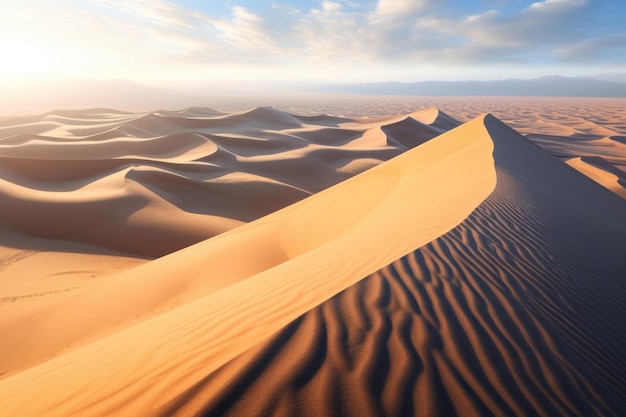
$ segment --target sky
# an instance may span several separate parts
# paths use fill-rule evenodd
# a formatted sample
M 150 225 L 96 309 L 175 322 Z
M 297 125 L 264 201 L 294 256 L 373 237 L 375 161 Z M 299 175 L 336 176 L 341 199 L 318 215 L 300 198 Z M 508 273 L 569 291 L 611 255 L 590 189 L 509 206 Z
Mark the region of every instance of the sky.
M 402 81 L 530 78 L 553 74 L 572 76 L 626 71 L 626 12 L 620 1 L 608 0 L 336 0 L 269 1 L 257 0 L 0 0 L 0 82 L 38 82 L 60 77 L 74 77 L 94 79 L 127 79 L 145 84 L 164 85 L 187 85 L 245 80 L 338 82 Z

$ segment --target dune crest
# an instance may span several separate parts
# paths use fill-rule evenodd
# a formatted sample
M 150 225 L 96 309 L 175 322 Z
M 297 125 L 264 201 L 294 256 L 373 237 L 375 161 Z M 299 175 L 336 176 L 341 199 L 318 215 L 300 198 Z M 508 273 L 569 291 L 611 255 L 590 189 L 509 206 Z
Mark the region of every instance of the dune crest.
M 559 113 L 551 101 L 527 103 L 512 110 L 512 123 L 525 137 L 489 113 L 461 124 L 477 110 L 478 101 L 458 101 L 453 117 L 434 107 L 387 116 L 353 118 L 323 115 L 302 115 L 262 106 L 227 114 L 207 108 L 131 113 L 105 109 L 59 111 L 0 122 L 0 415 L 74 415 L 312 415 L 598 415 L 626 415 L 622 376 L 626 371 L 624 259 L 626 202 L 622 198 L 624 155 L 619 112 L 595 120 Z M 539 118 L 532 126 L 523 125 L 526 117 Z
M 164 111 L 136 114 L 104 109 L 58 111 L 4 122 L 0 127 L 0 223 L 17 231 L 36 237 L 73 240 L 143 256 L 158 257 L 219 234 L 284 207 L 402 153 L 452 127 L 450 118 L 433 109 L 417 112 L 403 121 L 397 116 L 374 119 L 351 119 L 328 116 L 298 116 L 269 107 L 258 107 L 251 110 L 230 114 L 196 108 L 175 112 Z M 412 123 L 406 129 L 397 123 Z
M 391 160 L 310 198 L 232 231 L 129 271 L 99 287 L 82 293 L 64 306 L 53 320 L 70 320 L 88 305 L 95 312 L 89 321 L 91 327 L 98 324 L 98 311 L 111 311 L 103 304 L 115 300 L 117 314 L 133 317 L 137 309 L 157 308 L 181 302 L 179 307 L 0 381 L 0 396 L 6 410 L 30 410 L 51 415 L 65 415 L 80 412 L 94 415 L 121 412 L 117 405 L 124 404 L 124 413 L 144 413 L 149 405 L 157 415 L 167 405 L 167 400 L 191 387 L 201 375 L 215 369 L 305 312 L 384 265 L 449 230 L 465 218 L 491 191 L 495 183 L 491 142 L 480 118 Z M 174 387 L 163 382 L 154 386 L 120 391 L 119 387 L 155 377 L 155 373 L 178 380 Z M 29 386 L 42 391 L 36 402 L 24 403 L 13 393 L 29 391 Z M 148 354 L 156 349 L 169 354 Z M 58 387 L 58 377 L 68 382 Z M 167 395 L 159 388 L 168 386 Z M 428 179 L 438 177 L 437 185 Z M 180 358 L 173 363 L 170 355 Z M 140 288 L 151 288 L 138 294 Z
M 172 402 L 167 412 L 186 411 L 185 404 L 198 404 L 198 415 L 349 415 L 360 416 L 405 415 L 427 416 L 480 415 L 592 415 L 621 416 L 626 408 L 622 382 L 626 361 L 622 324 L 626 313 L 623 301 L 626 291 L 624 284 L 626 229 L 622 221 L 626 204 L 561 163 L 489 115 L 484 122 L 493 141 L 497 180 L 496 189 L 455 229 L 388 265 L 296 319 L 272 337 L 229 362 Z M 595 202 L 591 207 L 574 203 L 581 195 Z

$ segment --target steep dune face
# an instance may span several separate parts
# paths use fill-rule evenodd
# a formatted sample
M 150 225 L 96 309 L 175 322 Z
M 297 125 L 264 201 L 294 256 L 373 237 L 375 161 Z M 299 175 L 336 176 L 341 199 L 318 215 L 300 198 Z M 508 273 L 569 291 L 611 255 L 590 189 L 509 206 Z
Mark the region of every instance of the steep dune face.
M 493 142 L 498 182 L 494 191 L 465 221 L 448 233 L 383 268 L 292 322 L 269 340 L 223 366 L 188 396 L 205 395 L 201 415 L 350 415 L 361 416 L 402 415 L 606 415 L 621 416 L 626 409 L 622 380 L 626 366 L 623 321 L 626 316 L 624 274 L 626 270 L 624 217 L 626 204 L 537 148 L 491 116 L 484 120 Z
M 495 184 L 491 141 L 479 119 L 432 140 L 387 162 L 300 202 L 239 228 L 119 275 L 80 293 L 48 312 L 42 323 L 64 322 L 67 328 L 51 343 L 42 340 L 38 352 L 23 360 L 42 362 L 0 381 L 0 401 L 6 411 L 53 415 L 109 415 L 116 414 L 157 415 L 198 411 L 200 397 L 185 400 L 196 385 L 202 391 L 203 381 L 217 368 L 263 340 L 302 314 L 392 261 L 439 236 L 457 225 L 491 192 Z M 46 358 L 90 331 L 99 336 L 99 340 L 44 363 Z M 169 310 L 117 333 L 112 323 L 131 322 L 144 312 Z M 30 401 L 33 388 L 38 391 L 37 401 Z

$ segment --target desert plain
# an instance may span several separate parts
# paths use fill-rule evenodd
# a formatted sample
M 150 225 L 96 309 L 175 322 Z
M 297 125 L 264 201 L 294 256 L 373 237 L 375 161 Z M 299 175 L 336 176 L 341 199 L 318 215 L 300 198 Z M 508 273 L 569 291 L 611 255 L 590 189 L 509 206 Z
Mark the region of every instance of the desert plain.
M 537 416 L 626 416 L 626 98 L 392 97 L 310 95 L 214 98 L 203 107 L 142 111 L 74 109 L 0 119 L 0 416 Z

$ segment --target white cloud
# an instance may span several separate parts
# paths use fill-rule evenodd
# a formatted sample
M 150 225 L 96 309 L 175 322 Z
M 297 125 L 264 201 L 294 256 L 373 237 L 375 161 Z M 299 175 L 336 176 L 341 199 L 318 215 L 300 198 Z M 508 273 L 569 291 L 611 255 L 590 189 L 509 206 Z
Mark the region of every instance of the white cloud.
M 587 12 L 587 2 L 583 0 L 547 0 L 534 3 L 513 15 L 505 15 L 494 11 L 490 11 L 467 18 L 459 27 L 459 33 L 467 39 L 468 43 L 476 53 L 494 60 L 516 59 L 530 61 L 537 59 L 555 59 L 554 50 L 562 45 L 580 41 L 585 32 L 581 24 L 584 20 Z
M 379 0 L 376 6 L 374 16 L 374 20 L 383 20 L 403 18 L 414 16 L 416 12 L 426 9 L 426 8 L 431 5 L 431 0 Z
M 560 12 L 567 9 L 579 7 L 587 4 L 587 0 L 544 0 L 544 1 L 532 3 L 526 10 L 544 12 Z
M 325 13 L 333 13 L 340 12 L 342 9 L 342 5 L 339 3 L 326 0 L 322 2 L 322 11 Z
M 88 0 L 87 2 L 99 7 L 113 9 L 139 20 L 155 24 L 161 27 L 174 28 L 192 28 L 197 24 L 196 20 L 210 20 L 205 16 L 200 13 L 187 9 L 164 0 L 133 0 L 121 2 L 113 0 Z
M 74 58 L 65 50 L 66 67 L 82 68 L 86 71 L 122 74 L 125 68 L 153 73 L 169 71 L 174 74 L 193 69 L 198 72 L 212 68 L 239 68 L 242 74 L 248 69 L 274 68 L 278 78 L 283 68 L 305 68 L 319 72 L 321 77 L 334 74 L 336 68 L 395 68 L 407 68 L 431 65 L 481 65 L 488 63 L 551 61 L 582 59 L 624 61 L 626 52 L 619 42 L 625 38 L 623 30 L 619 36 L 607 29 L 600 30 L 596 22 L 588 23 L 597 6 L 585 0 L 546 0 L 501 12 L 492 0 L 490 9 L 473 8 L 470 12 L 460 12 L 447 1 L 423 0 L 383 0 L 364 2 L 352 0 L 323 0 L 313 9 L 301 9 L 283 0 L 278 0 L 265 11 L 253 11 L 237 4 L 237 0 L 230 0 L 230 14 L 215 16 L 182 7 L 171 0 L 94 0 L 72 1 L 34 0 L 2 9 L 0 32 L 4 37 L 30 30 L 40 38 L 41 45 L 54 43 L 75 49 Z
M 490 21 L 498 17 L 498 12 L 495 10 L 490 10 L 483 13 L 468 16 L 465 20 L 466 23 L 475 24 L 487 21 Z

